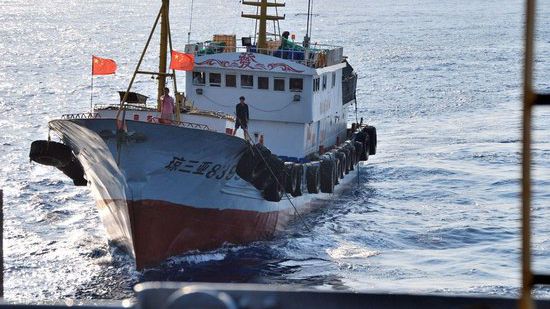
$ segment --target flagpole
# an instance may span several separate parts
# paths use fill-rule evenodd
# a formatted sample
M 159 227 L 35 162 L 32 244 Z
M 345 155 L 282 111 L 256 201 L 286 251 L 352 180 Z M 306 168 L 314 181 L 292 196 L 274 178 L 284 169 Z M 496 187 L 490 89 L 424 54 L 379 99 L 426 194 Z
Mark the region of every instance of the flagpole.
M 91 76 L 91 87 L 90 104 L 90 113 L 94 112 L 93 111 L 93 60 L 94 62 L 93 57 L 92 55 L 92 59 Z

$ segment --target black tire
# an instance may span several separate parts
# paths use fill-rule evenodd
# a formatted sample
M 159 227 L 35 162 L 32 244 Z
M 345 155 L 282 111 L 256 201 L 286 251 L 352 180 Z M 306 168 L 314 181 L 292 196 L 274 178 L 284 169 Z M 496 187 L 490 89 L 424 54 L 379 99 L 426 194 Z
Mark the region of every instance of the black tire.
M 237 175 L 244 180 L 251 183 L 256 162 L 253 150 L 252 148 L 248 148 L 241 156 L 237 164 L 236 171 Z
M 60 168 L 70 163 L 72 158 L 72 151 L 70 147 L 61 143 L 43 140 L 38 140 L 33 142 L 32 142 L 30 151 L 29 156 L 31 160 L 40 164 Z
M 84 177 L 84 171 L 82 166 L 80 162 L 74 157 L 73 157 L 70 163 L 67 164 L 61 168 L 60 169 L 62 172 L 73 180 L 73 184 L 77 186 L 86 186 L 87 182 L 85 178 Z
M 336 152 L 336 156 L 339 162 L 339 166 L 338 175 L 340 179 L 343 179 L 345 175 L 346 163 L 346 157 L 345 153 L 338 151 Z
M 292 196 L 296 197 L 297 196 L 301 196 L 302 194 L 302 185 L 303 171 L 303 167 L 302 165 L 297 163 L 298 164 L 294 164 L 293 168 L 296 176 L 295 181 L 295 189 L 293 193 L 292 191 Z
M 253 145 L 253 151 L 255 156 L 263 156 L 266 160 L 271 156 L 271 152 L 268 148 L 261 144 L 257 144 Z M 260 159 L 261 161 L 261 158 L 257 158 Z
M 320 181 L 319 164 L 309 163 L 306 166 L 306 177 L 308 193 L 314 194 L 319 193 L 320 187 Z
M 250 147 L 244 151 L 239 160 L 237 164 L 236 171 L 237 175 L 243 179 L 247 181 L 251 181 L 253 173 L 253 171 L 255 167 L 255 157 L 253 149 Z
M 357 162 L 356 161 L 356 153 L 355 148 L 352 144 L 351 142 L 346 142 L 346 146 L 350 153 L 350 171 L 353 171 Z
M 361 144 L 361 146 L 359 159 L 360 161 L 364 161 L 368 160 L 368 147 L 367 149 L 368 141 L 368 136 L 366 132 L 362 131 L 361 131 L 356 134 L 355 138 L 356 142 L 362 143 Z
M 372 126 L 367 126 L 363 129 L 368 136 L 369 138 L 369 144 L 368 151 L 369 155 L 374 155 L 376 154 L 377 144 L 377 137 L 376 128 Z
M 335 168 L 334 169 L 334 173 L 335 185 L 337 185 L 341 182 L 339 182 L 341 169 L 341 165 L 339 157 L 338 152 L 336 149 L 332 149 L 330 153 L 331 156 L 334 161 Z
M 350 157 L 349 150 L 344 147 L 343 147 L 339 149 L 339 153 L 340 152 L 344 153 L 345 156 L 344 161 L 344 174 L 349 174 L 350 168 Z
M 361 158 L 364 154 L 365 156 L 365 148 L 363 143 L 359 141 L 356 140 L 354 143 L 355 144 L 356 154 L 356 163 L 358 163 L 363 160 Z M 365 157 L 367 158 L 364 160 L 368 160 L 368 154 Z
M 336 158 L 335 157 L 334 162 L 335 165 L 334 172 L 335 185 L 337 185 L 341 182 L 339 182 L 340 176 L 340 170 L 341 166 L 340 165 L 340 161 Z
M 321 192 L 326 193 L 333 193 L 335 185 L 334 168 L 334 160 L 332 160 L 330 156 L 323 156 L 320 166 L 320 186 Z
M 291 194 L 295 191 L 296 181 L 296 171 L 294 168 L 294 163 L 292 162 L 285 162 L 284 164 L 285 180 L 285 192 Z
M 262 167 L 254 170 L 251 178 L 251 182 L 250 183 L 257 189 L 261 191 L 265 189 L 270 182 L 271 178 L 271 173 L 267 167 Z
M 269 167 L 270 165 L 271 170 L 275 176 L 283 186 L 283 188 L 284 188 L 286 180 L 284 170 L 285 172 L 285 163 L 275 155 L 272 154 L 269 158 L 268 161 Z
M 281 201 L 282 197 L 283 197 L 284 193 L 283 187 L 274 179 L 271 180 L 271 181 L 263 191 L 263 197 L 268 201 L 277 202 Z

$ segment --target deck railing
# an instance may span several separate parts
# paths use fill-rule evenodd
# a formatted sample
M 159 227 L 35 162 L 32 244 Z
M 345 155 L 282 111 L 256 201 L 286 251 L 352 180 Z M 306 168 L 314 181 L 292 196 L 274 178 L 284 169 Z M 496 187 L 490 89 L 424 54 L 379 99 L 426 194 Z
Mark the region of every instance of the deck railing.
M 88 113 L 83 113 L 67 114 L 63 114 L 61 117 L 61 119 L 90 119 L 101 118 L 100 114 L 99 113 L 91 112 L 86 112 Z
M 162 119 L 157 117 L 152 117 L 150 122 L 155 123 L 170 125 L 187 128 L 205 130 L 211 131 L 208 125 L 189 122 L 178 121 L 166 119 Z
M 242 53 L 258 53 L 292 61 L 313 68 L 320 68 L 340 63 L 344 60 L 343 53 L 343 47 L 321 44 L 312 44 L 307 48 L 295 42 L 295 48 L 291 49 L 281 49 L 277 47 L 271 48 L 258 48 L 254 46 L 228 46 L 210 41 L 205 42 L 189 44 L 186 47 L 186 52 L 192 53 L 196 56 L 201 56 L 214 54 L 231 53 L 237 52 Z

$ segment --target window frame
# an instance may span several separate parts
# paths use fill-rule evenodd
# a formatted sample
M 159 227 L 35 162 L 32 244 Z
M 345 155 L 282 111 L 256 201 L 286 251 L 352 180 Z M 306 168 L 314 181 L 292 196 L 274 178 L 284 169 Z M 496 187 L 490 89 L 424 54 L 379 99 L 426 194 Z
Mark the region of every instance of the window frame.
M 213 72 L 209 72 L 208 75 L 208 85 L 212 87 L 221 87 L 222 85 L 222 74 L 220 73 Z M 213 74 L 218 75 L 219 77 L 219 82 L 217 83 L 213 83 L 211 79 L 211 78 Z
M 304 85 L 304 81 L 303 78 L 289 78 L 289 90 L 292 92 L 303 92 Z M 299 81 L 300 83 L 300 88 L 292 88 L 293 82 L 293 80 Z
M 240 74 L 240 84 L 241 88 L 245 88 L 250 89 L 254 88 L 254 75 L 242 74 Z M 243 82 L 243 78 L 248 77 L 246 76 L 250 77 L 251 85 L 244 85 Z
M 225 87 L 236 88 L 237 88 L 237 75 L 235 74 L 225 74 L 225 80 L 224 78 L 225 86 Z M 227 81 L 229 76 L 231 76 L 235 79 L 233 80 L 234 84 L 232 85 L 228 85 Z
M 273 89 L 274 91 L 278 91 L 282 92 L 286 91 L 286 78 L 284 77 L 274 77 L 273 80 Z M 276 84 L 277 86 L 277 81 L 282 81 L 283 88 L 281 89 L 277 89 Z
M 269 90 L 270 88 L 270 78 L 266 76 L 257 76 L 257 89 L 262 90 Z M 260 88 L 261 82 L 260 84 L 260 79 L 265 79 L 267 80 L 265 86 L 266 84 L 266 88 Z
M 315 77 L 313 80 L 313 92 L 318 92 L 320 89 L 320 79 L 319 77 Z
M 203 71 L 193 71 L 192 76 L 192 84 L 194 85 L 201 86 L 205 86 L 206 84 L 206 73 Z M 195 82 L 195 78 L 197 75 L 198 73 L 201 77 L 202 83 L 199 83 Z

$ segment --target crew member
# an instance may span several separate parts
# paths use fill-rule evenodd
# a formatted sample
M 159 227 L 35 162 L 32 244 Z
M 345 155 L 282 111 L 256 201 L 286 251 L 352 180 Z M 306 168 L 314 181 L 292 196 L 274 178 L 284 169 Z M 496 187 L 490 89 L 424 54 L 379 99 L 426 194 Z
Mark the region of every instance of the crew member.
M 238 128 L 240 127 L 243 129 L 245 138 L 246 139 L 248 140 L 248 133 L 247 126 L 249 118 L 249 111 L 248 106 L 245 102 L 245 98 L 246 97 L 242 96 L 239 98 L 240 102 L 236 105 L 236 115 L 235 130 L 233 131 L 233 135 L 235 135 Z
M 290 39 L 289 38 L 290 33 L 288 31 L 284 31 L 282 34 L 280 50 L 288 50 L 303 51 L 304 49 L 303 47 L 295 43 Z
M 161 98 L 161 113 L 160 122 L 163 123 L 169 123 L 172 121 L 172 117 L 174 113 L 174 101 L 173 97 L 170 96 L 169 93 L 170 92 L 168 87 L 167 86 L 164 90 L 164 94 Z

